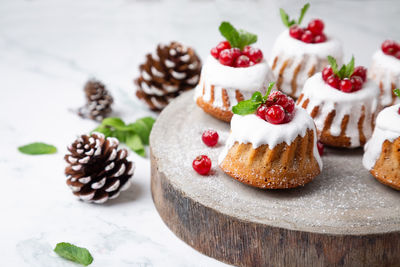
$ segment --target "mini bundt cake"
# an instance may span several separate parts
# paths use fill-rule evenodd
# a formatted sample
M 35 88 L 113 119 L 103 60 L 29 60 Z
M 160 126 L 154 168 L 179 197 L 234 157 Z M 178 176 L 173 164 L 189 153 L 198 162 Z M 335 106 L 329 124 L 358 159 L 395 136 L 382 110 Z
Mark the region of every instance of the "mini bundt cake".
M 286 14 L 281 8 L 281 13 L 283 22 L 289 28 L 280 34 L 273 47 L 271 57 L 271 67 L 274 74 L 277 79 L 277 88 L 294 98 L 299 98 L 305 81 L 314 74 L 321 71 L 328 63 L 326 59 L 328 55 L 331 55 L 341 62 L 343 54 L 343 50 L 340 42 L 332 37 L 324 34 L 324 23 L 318 19 L 311 20 L 306 29 L 300 27 L 302 17 L 297 21 L 288 21 L 288 16 L 282 14 Z M 302 14 L 304 17 L 305 10 Z
M 219 158 L 219 166 L 227 174 L 240 182 L 263 189 L 279 189 L 292 188 L 304 185 L 314 179 L 322 171 L 322 162 L 317 149 L 317 136 L 314 122 L 304 109 L 294 106 L 294 101 L 277 91 L 271 95 L 268 100 L 259 106 L 254 114 L 239 113 L 236 109 L 231 121 L 231 133 Z
M 227 27 L 236 31 L 229 23 L 223 22 L 220 27 L 221 34 L 229 40 L 221 43 L 211 50 L 211 54 L 207 59 L 202 69 L 199 83 L 195 92 L 195 100 L 198 106 L 211 115 L 221 120 L 229 122 L 233 114 L 231 110 L 234 105 L 243 100 L 250 97 L 257 90 L 263 89 L 264 93 L 267 81 L 273 80 L 273 75 L 269 66 L 263 56 L 261 50 L 249 46 L 252 42 L 246 43 L 246 46 L 241 45 L 230 39 L 226 32 Z M 238 35 L 244 32 L 237 32 Z
M 382 45 L 380 49 L 373 54 L 372 63 L 369 73 L 370 78 L 378 84 L 381 91 L 380 101 L 382 106 L 386 107 L 398 103 L 400 103 L 400 99 L 395 96 L 393 92 L 394 89 L 400 87 L 400 44 L 390 40 L 386 40 Z
M 371 139 L 367 142 L 363 159 L 363 164 L 378 181 L 400 191 L 400 104 L 386 108 L 381 111 L 377 117 L 375 129 Z
M 341 72 L 338 69 L 336 62 L 331 62 L 333 66 L 326 67 L 322 72 L 317 73 L 307 80 L 302 93 L 297 101 L 297 105 L 303 107 L 311 116 L 314 120 L 317 128 L 319 141 L 329 146 L 337 147 L 354 148 L 363 146 L 371 136 L 374 128 L 374 123 L 377 112 L 379 112 L 379 89 L 374 82 L 366 79 L 366 69 L 362 67 L 358 67 L 354 68 L 354 58 L 348 65 L 344 65 L 341 69 L 347 69 L 347 73 Z

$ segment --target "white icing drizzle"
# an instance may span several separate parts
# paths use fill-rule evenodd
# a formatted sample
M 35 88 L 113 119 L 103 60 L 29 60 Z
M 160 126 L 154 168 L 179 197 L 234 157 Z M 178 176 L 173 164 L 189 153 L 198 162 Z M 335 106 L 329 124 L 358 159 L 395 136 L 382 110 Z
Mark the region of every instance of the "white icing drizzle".
M 392 93 L 392 84 L 394 84 L 395 88 L 400 88 L 400 60 L 392 56 L 385 55 L 380 48 L 373 56 L 372 60 L 372 64 L 369 71 L 369 77 L 373 80 L 378 84 L 382 84 L 381 98 L 380 99 L 382 106 L 386 106 L 391 105 L 393 100 Z M 395 103 L 400 103 L 400 99 L 395 96 Z
M 317 73 L 308 79 L 304 86 L 302 101 L 296 104 L 300 106 L 308 99 L 310 100 L 306 109 L 310 115 L 315 106 L 319 106 L 319 110 L 317 115 L 314 119 L 317 128 L 320 132 L 324 129 L 327 116 L 334 110 L 336 113 L 330 128 L 330 134 L 333 136 L 339 136 L 341 133 L 341 126 L 343 118 L 349 114 L 349 121 L 345 132 L 346 136 L 350 138 L 351 147 L 360 147 L 360 139 L 358 126 L 358 122 L 362 114 L 362 107 L 365 106 L 365 116 L 362 127 L 365 136 L 368 140 L 372 134 L 372 121 L 376 112 L 379 108 L 379 89 L 375 83 L 369 80 L 364 84 L 362 89 L 356 92 L 350 93 L 345 93 L 330 86 L 323 81 L 321 73 Z
M 173 70 L 172 69 L 171 75 L 176 79 L 180 80 L 186 78 L 186 73 L 183 73 L 177 72 Z
M 253 148 L 255 149 L 262 145 L 268 145 L 271 150 L 277 145 L 284 142 L 289 145 L 299 136 L 304 137 L 309 129 L 314 131 L 314 142 L 313 151 L 314 157 L 318 163 L 321 171 L 322 169 L 322 161 L 318 152 L 316 142 L 317 144 L 317 135 L 314 122 L 304 109 L 297 107 L 295 109 L 295 115 L 290 123 L 282 124 L 272 124 L 265 121 L 253 114 L 243 116 L 234 114 L 231 121 L 231 132 L 224 148 L 219 157 L 219 165 L 224 160 L 229 150 L 236 142 L 244 144 L 251 143 Z
M 88 163 L 90 159 L 90 156 L 87 156 L 79 160 L 79 163 L 84 164 Z
M 87 177 L 83 177 L 78 179 L 79 181 L 80 182 L 84 184 L 86 184 L 91 181 L 91 177 L 89 176 Z
M 171 68 L 175 67 L 175 63 L 172 61 L 168 59 L 166 59 L 165 62 L 164 62 L 167 67 Z
M 99 181 L 92 184 L 91 183 L 91 188 L 94 189 L 99 189 L 103 187 L 106 181 L 106 178 L 105 177 L 103 178 Z
M 107 192 L 111 192 L 117 190 L 120 184 L 120 180 L 117 179 L 114 183 L 104 190 Z
M 161 78 L 164 77 L 164 74 L 158 70 L 153 66 L 152 65 L 151 70 L 152 74 L 156 76 Z
M 365 146 L 365 152 L 363 158 L 363 164 L 366 169 L 370 170 L 374 167 L 376 162 L 379 158 L 382 150 L 383 143 L 387 140 L 391 142 L 400 137 L 400 114 L 397 113 L 400 107 L 400 104 L 383 109 L 378 115 L 376 121 L 376 126 L 373 133 L 372 137 Z
M 326 42 L 315 44 L 308 44 L 293 38 L 289 36 L 289 31 L 287 30 L 281 33 L 275 42 L 272 51 L 270 64 L 272 64 L 276 57 L 278 57 L 275 69 L 273 71 L 276 77 L 278 76 L 285 61 L 289 60 L 284 72 L 283 71 L 281 89 L 286 93 L 292 94 L 292 89 L 291 85 L 295 70 L 299 64 L 303 64 L 302 68 L 299 71 L 296 78 L 297 88 L 295 95 L 296 98 L 301 94 L 301 90 L 308 77 L 308 74 L 314 65 L 315 67 L 314 73 L 321 71 L 328 63 L 327 56 L 330 55 L 337 59 L 338 64 L 342 64 L 343 52 L 342 46 L 339 41 L 328 36 L 328 40 Z
M 126 168 L 125 164 L 122 164 L 119 169 L 112 177 L 118 177 L 120 176 L 125 172 Z
M 152 80 L 151 79 L 150 73 L 149 75 L 146 71 L 142 71 L 142 73 L 141 74 L 144 80 L 148 81 Z

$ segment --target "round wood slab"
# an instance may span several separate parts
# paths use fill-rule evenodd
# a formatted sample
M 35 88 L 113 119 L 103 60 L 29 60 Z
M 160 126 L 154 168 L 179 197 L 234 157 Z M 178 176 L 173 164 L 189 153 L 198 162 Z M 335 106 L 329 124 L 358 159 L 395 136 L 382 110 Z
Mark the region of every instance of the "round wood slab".
M 150 139 L 151 161 L 151 186 L 154 203 L 160 215 L 169 228 L 180 238 L 198 251 L 224 262 L 240 266 L 400 266 L 400 193 L 376 181 L 363 167 L 361 163 L 362 149 L 350 150 L 326 149 L 323 158 L 324 165 L 323 172 L 312 182 L 301 188 L 286 190 L 260 190 L 242 184 L 223 173 L 217 165 L 217 158 L 229 134 L 229 124 L 220 121 L 204 113 L 193 101 L 193 92 L 188 92 L 179 97 L 161 113 L 152 131 Z M 194 172 L 191 165 L 194 157 L 206 153 L 212 160 L 213 166 L 211 175 L 203 177 Z M 208 148 L 201 141 L 201 133 L 208 128 L 217 130 L 221 138 L 216 148 Z

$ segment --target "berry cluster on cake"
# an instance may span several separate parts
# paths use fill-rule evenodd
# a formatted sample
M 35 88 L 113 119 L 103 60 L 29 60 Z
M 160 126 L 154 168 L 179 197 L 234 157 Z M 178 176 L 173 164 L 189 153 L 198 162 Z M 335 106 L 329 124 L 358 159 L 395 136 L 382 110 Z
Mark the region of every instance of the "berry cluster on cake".
M 295 98 L 300 96 L 303 86 L 307 79 L 315 73 L 320 72 L 328 63 L 326 59 L 329 54 L 334 57 L 341 63 L 343 54 L 343 50 L 339 41 L 324 32 L 324 24 L 322 20 L 318 19 L 314 19 L 309 22 L 308 26 L 304 28 L 300 26 L 307 10 L 310 4 L 306 4 L 302 9 L 298 20 L 291 20 L 282 8 L 280 11 L 283 24 L 289 28 L 280 34 L 273 47 L 271 59 L 273 73 L 277 78 L 277 85 L 278 89 Z
M 250 99 L 239 103 L 233 107 L 234 114 L 231 121 L 231 131 L 224 149 L 219 158 L 219 167 L 230 176 L 244 183 L 255 187 L 267 189 L 278 189 L 291 188 L 303 185 L 314 179 L 322 171 L 322 162 L 317 147 L 317 135 L 314 123 L 312 119 L 305 110 L 299 107 L 295 107 L 293 99 L 280 92 L 276 91 L 269 95 L 273 82 L 264 96 L 259 92 L 255 92 Z
M 400 44 L 391 40 L 387 40 L 382 43 L 381 48 L 373 55 L 371 68 L 370 69 L 370 77 L 378 84 L 381 91 L 381 104 L 384 106 L 389 106 L 398 103 L 400 103 L 400 99 L 396 97 L 393 91 L 396 88 L 400 87 Z
M 303 91 L 298 100 L 296 105 L 304 107 L 314 120 L 317 128 L 319 140 L 323 143 L 330 146 L 352 148 L 363 146 L 372 134 L 376 115 L 379 110 L 379 90 L 376 84 L 372 81 L 366 78 L 366 69 L 360 66 L 354 67 L 354 58 L 346 65 L 339 67 L 336 61 L 333 57 L 329 56 L 330 66 L 325 67 L 322 72 L 318 72 L 306 81 Z
M 257 41 L 257 36 L 251 33 L 235 29 L 229 22 L 222 22 L 219 28 L 220 32 L 227 40 L 220 43 L 212 49 L 202 69 L 199 83 L 195 90 L 195 100 L 198 106 L 202 108 L 207 113 L 221 120 L 229 122 L 233 114 L 231 110 L 234 105 L 243 100 L 250 97 L 256 91 L 261 89 L 265 93 L 266 81 L 273 80 L 273 75 L 260 49 L 250 46 Z

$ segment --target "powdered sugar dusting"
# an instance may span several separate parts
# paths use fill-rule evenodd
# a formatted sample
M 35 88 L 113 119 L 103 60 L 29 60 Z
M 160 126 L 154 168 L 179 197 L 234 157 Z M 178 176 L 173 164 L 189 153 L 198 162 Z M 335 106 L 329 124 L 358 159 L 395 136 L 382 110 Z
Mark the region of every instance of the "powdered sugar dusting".
M 380 233 L 400 230 L 400 194 L 376 181 L 361 164 L 362 149 L 349 150 L 327 149 L 323 158 L 324 164 L 323 172 L 310 183 L 302 188 L 287 190 L 262 190 L 253 188 L 240 183 L 223 173 L 217 166 L 217 158 L 224 146 L 229 135 L 229 124 L 220 121 L 206 114 L 190 100 L 193 96 L 193 92 L 187 92 L 177 99 L 162 112 L 153 129 L 150 142 L 153 156 L 157 161 L 157 167 L 174 186 L 184 191 L 186 196 L 196 200 L 201 204 L 237 218 L 274 226 L 297 230 L 337 234 L 349 234 Z M 211 174 L 204 177 L 199 175 L 193 170 L 191 165 L 194 158 L 202 154 L 209 155 L 213 165 Z M 217 130 L 220 137 L 219 142 L 215 148 L 209 148 L 201 142 L 201 135 L 203 131 L 210 128 Z

